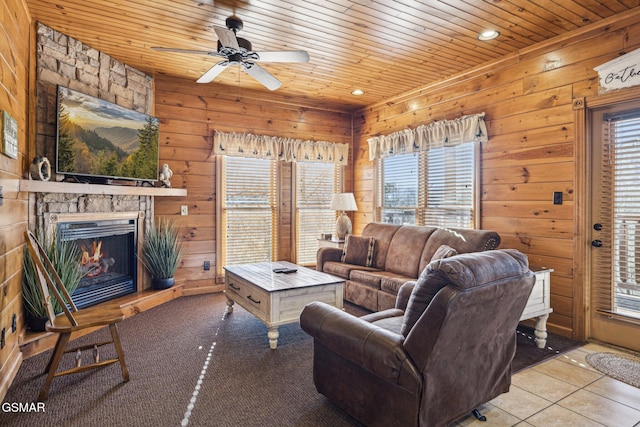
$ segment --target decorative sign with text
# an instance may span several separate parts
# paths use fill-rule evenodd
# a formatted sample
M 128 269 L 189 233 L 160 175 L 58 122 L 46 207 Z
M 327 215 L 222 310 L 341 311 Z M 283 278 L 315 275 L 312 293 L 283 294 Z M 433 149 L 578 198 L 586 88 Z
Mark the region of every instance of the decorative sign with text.
M 9 157 L 17 160 L 18 152 L 18 125 L 16 120 L 11 117 L 7 111 L 2 111 L 2 115 L 0 125 L 2 142 L 0 151 Z
M 599 74 L 600 87 L 602 91 L 617 89 L 640 85 L 640 48 L 633 51 L 594 68 Z

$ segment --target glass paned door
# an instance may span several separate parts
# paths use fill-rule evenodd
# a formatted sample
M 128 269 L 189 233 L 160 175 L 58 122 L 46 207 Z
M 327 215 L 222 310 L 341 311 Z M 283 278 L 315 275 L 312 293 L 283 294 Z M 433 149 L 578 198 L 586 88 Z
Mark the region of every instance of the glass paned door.
M 631 104 L 612 106 L 593 111 L 591 116 L 592 160 L 592 245 L 591 299 L 592 305 L 591 324 L 592 336 L 603 341 L 632 348 L 629 342 L 636 341 L 640 328 L 640 267 L 640 103 L 636 102 Z

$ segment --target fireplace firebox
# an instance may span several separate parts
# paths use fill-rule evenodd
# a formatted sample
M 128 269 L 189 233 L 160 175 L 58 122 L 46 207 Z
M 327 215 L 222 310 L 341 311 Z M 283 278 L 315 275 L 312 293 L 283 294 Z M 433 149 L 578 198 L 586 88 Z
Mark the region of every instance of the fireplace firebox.
M 138 235 L 137 219 L 116 219 L 108 220 L 69 222 L 61 222 L 57 224 L 57 240 L 71 242 L 78 248 L 78 263 L 84 275 L 77 288 L 72 295 L 75 304 L 80 308 L 84 308 L 125 295 L 135 292 L 137 288 L 137 256 Z

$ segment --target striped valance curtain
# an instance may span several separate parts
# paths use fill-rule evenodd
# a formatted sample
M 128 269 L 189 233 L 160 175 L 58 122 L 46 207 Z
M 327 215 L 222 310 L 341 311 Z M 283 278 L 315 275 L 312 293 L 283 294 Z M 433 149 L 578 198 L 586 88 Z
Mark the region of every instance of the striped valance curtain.
M 348 161 L 348 144 L 344 144 L 322 141 L 313 141 L 273 136 L 257 135 L 246 133 L 230 133 L 215 131 L 214 140 L 213 154 L 230 156 L 280 160 L 295 162 L 299 161 L 332 163 L 340 165 L 346 165 Z
M 484 119 L 485 113 L 464 116 L 457 119 L 437 121 L 426 125 L 421 125 L 414 129 L 406 129 L 382 136 L 376 136 L 368 139 L 370 160 L 387 157 L 395 155 L 428 151 L 433 148 L 438 148 L 446 146 L 453 146 L 469 142 L 486 142 L 488 138 L 486 125 Z

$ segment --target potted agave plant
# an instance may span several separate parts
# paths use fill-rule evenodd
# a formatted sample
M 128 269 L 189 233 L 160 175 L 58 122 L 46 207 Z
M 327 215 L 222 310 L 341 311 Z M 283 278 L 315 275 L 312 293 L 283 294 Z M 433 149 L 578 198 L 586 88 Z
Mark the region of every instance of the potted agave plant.
M 174 276 L 182 257 L 182 243 L 178 235 L 179 230 L 175 223 L 169 220 L 160 219 L 157 223 L 152 223 L 145 231 L 145 236 L 140 260 L 152 277 L 152 287 L 155 289 L 166 289 L 172 287 L 175 282 Z
M 80 281 L 84 276 L 79 264 L 80 255 L 78 247 L 70 242 L 64 241 L 57 243 L 55 239 L 49 239 L 45 242 L 38 236 L 37 238 L 51 262 L 54 268 L 70 295 L 75 291 Z M 43 304 L 38 275 L 30 253 L 25 244 L 23 267 L 22 293 L 26 315 L 27 326 L 31 331 L 38 332 L 44 331 L 47 319 L 47 312 Z M 51 298 L 55 314 L 62 313 L 62 307 L 58 304 L 56 299 Z

